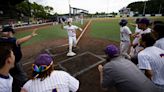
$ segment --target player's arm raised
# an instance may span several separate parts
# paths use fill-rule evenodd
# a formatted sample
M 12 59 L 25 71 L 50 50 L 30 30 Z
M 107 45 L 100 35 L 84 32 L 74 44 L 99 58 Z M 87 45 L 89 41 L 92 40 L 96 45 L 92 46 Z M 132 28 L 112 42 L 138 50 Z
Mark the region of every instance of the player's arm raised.
M 38 30 L 36 29 L 34 29 L 32 33 L 29 35 L 19 39 L 15 42 L 18 44 L 21 44 L 28 41 L 29 40 L 33 37 L 37 35 L 36 31 Z

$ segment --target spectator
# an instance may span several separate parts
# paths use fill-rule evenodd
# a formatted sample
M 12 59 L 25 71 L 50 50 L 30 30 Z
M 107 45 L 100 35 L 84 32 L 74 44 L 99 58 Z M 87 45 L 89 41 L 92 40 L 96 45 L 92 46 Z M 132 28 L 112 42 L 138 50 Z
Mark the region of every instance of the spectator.
M 157 24 L 155 25 L 154 26 L 153 31 L 154 37 L 156 40 L 155 44 L 153 45 L 160 48 L 164 50 L 164 24 Z
M 107 62 L 104 66 L 100 65 L 99 64 L 98 69 L 100 73 L 100 82 L 103 88 L 110 88 L 114 86 L 118 91 L 119 92 L 158 92 L 158 90 L 152 82 L 147 78 L 146 77 L 132 62 L 127 59 L 124 58 L 120 56 L 118 48 L 114 45 L 108 45 L 106 48 L 105 53 L 106 53 L 108 57 Z
M 126 26 L 128 22 L 127 20 L 123 19 L 119 22 L 120 28 L 120 36 L 121 40 L 120 47 L 121 54 L 127 58 L 130 59 L 130 55 L 129 57 L 128 52 L 130 48 L 131 44 L 130 37 L 132 33 L 128 26 Z
M 28 78 L 27 77 L 26 73 L 24 72 L 21 64 L 20 61 L 22 57 L 21 47 L 20 45 L 25 42 L 26 42 L 32 38 L 33 36 L 38 35 L 35 32 L 36 30 L 33 31 L 32 34 L 19 39 L 16 39 L 13 34 L 15 33 L 13 29 L 10 27 L 6 27 L 4 28 L 3 29 L 1 35 L 3 37 L 0 37 L 0 46 L 11 45 L 15 56 L 15 66 L 14 68 L 10 70 L 10 74 L 12 75 L 14 80 L 13 81 L 13 92 L 19 92 L 24 83 L 26 82 Z
M 164 60 L 163 58 L 164 54 L 164 50 L 161 49 L 154 46 L 152 45 L 156 42 L 155 41 L 151 36 L 151 34 L 143 34 L 141 40 L 141 44 L 145 49 L 141 51 L 138 55 L 138 57 L 139 65 L 138 63 L 139 69 L 141 69 L 150 80 L 152 80 L 152 82 L 161 88 L 161 92 L 164 92 L 164 71 L 163 73 L 164 67 Z
M 5 46 L 4 48 L 4 46 L 0 46 L 0 92 L 12 92 L 12 87 L 13 79 L 11 75 L 9 74 L 9 70 L 14 67 L 15 57 L 11 48 Z
M 78 90 L 79 86 L 79 81 L 67 73 L 63 71 L 53 70 L 53 59 L 47 54 L 40 54 L 36 59 L 33 65 L 32 66 L 33 74 L 31 79 L 23 86 L 23 90 L 26 90 L 28 92 L 71 92 L 69 91 L 73 92 L 76 92 Z

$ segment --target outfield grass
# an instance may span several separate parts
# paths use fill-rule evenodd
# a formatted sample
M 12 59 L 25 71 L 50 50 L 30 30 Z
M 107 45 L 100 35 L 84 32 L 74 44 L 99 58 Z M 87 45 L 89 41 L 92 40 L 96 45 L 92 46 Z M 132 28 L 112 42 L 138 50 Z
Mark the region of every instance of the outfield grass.
M 110 18 L 106 19 L 95 19 L 92 21 L 89 33 L 91 37 L 98 39 L 105 39 L 119 42 L 120 40 L 120 28 L 118 24 L 118 23 L 120 20 L 120 18 Z M 67 37 L 67 32 L 65 30 L 61 29 L 61 25 L 53 25 L 55 26 L 51 26 L 46 28 L 40 29 L 38 29 L 37 34 L 38 32 L 38 36 L 34 37 L 29 41 L 23 44 L 23 46 L 32 45 L 34 43 L 36 43 L 48 40 L 57 39 L 62 39 Z M 16 36 L 16 38 L 20 38 L 30 34 L 32 33 L 28 31 L 25 31 L 23 32 L 18 33 L 14 36 Z M 163 20 L 164 22 L 164 17 L 150 17 L 151 20 Z M 134 18 L 129 18 L 128 21 L 130 23 L 134 23 Z M 128 25 L 130 28 L 133 33 L 134 31 L 134 27 L 133 27 L 129 25 Z M 78 26 L 83 26 L 78 22 L 73 23 Z M 84 22 L 84 23 L 85 24 L 87 21 Z
M 52 26 L 46 28 L 40 29 L 37 30 L 38 35 L 34 37 L 29 41 L 23 44 L 23 46 L 32 45 L 34 43 L 36 43 L 48 40 L 57 39 L 62 39 L 67 37 L 67 31 L 61 28 L 61 24 L 56 25 Z M 19 33 L 15 34 L 16 38 L 20 38 L 28 35 L 32 33 L 28 31 L 24 31 L 22 32 L 17 32 Z M 72 23 L 78 26 L 83 26 L 78 22 L 74 22 L 76 23 Z M 85 23 L 88 21 L 83 22 Z
M 118 21 L 120 20 L 116 19 L 114 20 L 105 20 L 101 21 L 97 20 L 93 20 L 91 24 L 91 29 L 89 35 L 90 33 L 91 37 L 100 38 L 101 39 L 105 39 L 119 41 L 119 28 Z
M 92 23 L 91 24 L 90 33 L 89 33 L 91 37 L 99 39 L 104 39 L 111 40 L 119 42 L 120 40 L 120 28 L 118 24 L 118 23 L 120 20 L 120 18 L 107 18 L 105 19 L 93 19 Z M 153 20 L 163 20 L 164 22 L 164 17 L 151 17 L 148 19 Z M 135 18 L 128 18 L 128 22 L 130 23 L 134 23 Z M 128 24 L 129 27 L 134 34 L 134 30 L 135 28 Z
M 53 39 L 58 39 L 65 38 L 67 35 L 66 31 L 61 29 L 61 26 L 59 25 L 54 25 L 56 26 L 51 26 L 46 28 L 40 29 L 37 30 L 37 33 L 38 35 L 34 37 L 29 41 L 23 44 L 23 46 L 30 45 L 34 43 L 40 42 Z M 16 37 L 19 38 L 23 37 L 32 33 L 28 31 L 26 33 L 25 31 L 17 34 L 16 33 Z

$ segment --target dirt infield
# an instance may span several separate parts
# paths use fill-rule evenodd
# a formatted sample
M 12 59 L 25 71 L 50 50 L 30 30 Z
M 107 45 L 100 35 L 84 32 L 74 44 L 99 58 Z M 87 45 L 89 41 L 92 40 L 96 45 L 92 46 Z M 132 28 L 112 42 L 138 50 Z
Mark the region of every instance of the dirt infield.
M 78 92 L 105 92 L 100 87 L 99 77 L 99 73 L 97 69 L 97 65 L 101 63 L 101 64 L 105 63 L 105 61 L 104 48 L 109 44 L 114 44 L 118 46 L 119 46 L 119 43 L 117 42 L 101 39 L 99 39 L 93 38 L 89 36 L 90 27 L 89 25 L 86 31 L 83 35 L 78 44 L 79 49 L 75 50 L 75 51 L 77 54 L 77 56 L 73 57 L 67 57 L 66 55 L 68 50 L 68 46 L 67 45 L 60 47 L 62 45 L 67 43 L 67 39 L 54 40 L 38 43 L 35 44 L 31 46 L 27 46 L 23 48 L 23 54 L 24 56 L 22 60 L 23 65 L 25 70 L 29 75 L 31 74 L 30 69 L 31 71 L 31 66 L 32 62 L 38 53 L 39 53 L 44 50 L 48 51 L 54 58 L 54 64 L 56 65 L 55 69 L 60 69 L 64 70 L 68 72 L 77 78 L 80 82 L 80 90 L 79 88 Z M 116 92 L 114 91 L 109 91 L 112 92 Z

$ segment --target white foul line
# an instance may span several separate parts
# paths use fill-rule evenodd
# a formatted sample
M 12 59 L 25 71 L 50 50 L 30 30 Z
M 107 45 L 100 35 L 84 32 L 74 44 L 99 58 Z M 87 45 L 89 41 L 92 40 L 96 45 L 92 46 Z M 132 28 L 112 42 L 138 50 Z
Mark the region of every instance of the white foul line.
M 86 30 L 90 24 L 91 23 L 91 19 L 87 24 L 84 29 L 80 35 L 77 40 L 77 45 L 79 41 Z

